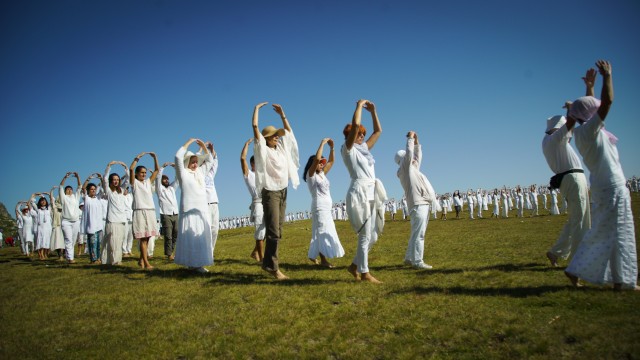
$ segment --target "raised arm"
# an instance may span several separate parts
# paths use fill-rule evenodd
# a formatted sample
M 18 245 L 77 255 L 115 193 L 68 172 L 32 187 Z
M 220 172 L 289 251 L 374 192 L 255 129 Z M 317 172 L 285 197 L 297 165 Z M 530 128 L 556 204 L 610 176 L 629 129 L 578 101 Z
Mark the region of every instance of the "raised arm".
M 603 78 L 603 83 L 601 95 L 601 104 L 598 110 L 598 114 L 602 121 L 604 121 L 609 111 L 613 101 L 614 95 L 611 70 L 611 64 L 607 61 L 603 60 L 599 60 L 595 63 L 600 73 Z
M 140 158 L 146 154 L 146 152 L 142 152 L 136 156 L 131 164 L 129 168 L 129 178 L 132 183 L 133 183 L 133 179 L 135 179 L 135 169 Z
M 249 170 L 249 166 L 247 162 L 246 157 L 248 150 L 249 145 L 252 141 L 253 143 L 253 138 L 249 139 L 245 143 L 241 152 L 240 160 L 242 172 L 245 177 L 248 175 Z
M 594 96 L 594 87 L 597 73 L 595 69 L 591 68 L 589 69 L 588 69 L 585 75 L 582 79 L 584 81 L 586 89 L 586 93 L 585 96 Z
M 267 104 L 269 102 L 258 103 L 254 108 L 254 110 L 252 120 L 252 125 L 254 136 L 255 139 L 258 140 L 260 136 L 260 131 L 258 121 L 260 108 Z
M 379 138 L 381 134 L 382 130 L 375 106 L 373 102 L 367 101 L 364 108 L 371 113 L 373 124 L 373 131 L 369 138 L 366 142 L 369 149 L 373 148 Z
M 277 104 L 273 104 L 272 106 L 275 112 L 279 114 L 283 123 L 283 128 L 288 131 L 292 133 L 292 130 L 281 105 Z
M 334 155 L 334 143 L 332 139 L 328 138 L 327 143 L 329 145 L 330 149 L 328 160 L 323 169 L 326 175 L 329 171 L 330 171 L 334 163 L 335 158 Z
M 153 158 L 154 162 L 154 170 L 150 178 L 150 182 L 154 182 L 159 172 L 160 167 L 158 162 L 157 155 L 153 152 L 149 152 L 150 156 Z
M 347 136 L 345 143 L 348 150 L 350 150 L 355 142 L 358 135 L 361 122 L 362 107 L 369 101 L 362 99 L 357 101 L 356 108 L 353 115 L 352 120 L 352 124 L 350 132 Z
M 82 194 L 85 195 L 86 195 L 86 188 L 89 183 L 91 179 L 96 178 L 102 179 L 102 175 L 101 174 L 96 172 L 92 174 L 86 179 L 81 188 L 82 190 Z

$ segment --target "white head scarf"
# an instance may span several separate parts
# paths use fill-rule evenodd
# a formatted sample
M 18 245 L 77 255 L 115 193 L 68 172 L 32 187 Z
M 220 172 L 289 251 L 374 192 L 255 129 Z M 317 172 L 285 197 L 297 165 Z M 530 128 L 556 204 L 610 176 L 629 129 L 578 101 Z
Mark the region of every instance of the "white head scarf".
M 578 120 L 587 122 L 595 115 L 601 104 L 601 100 L 598 99 L 592 96 L 585 96 L 579 98 L 575 101 L 572 104 L 568 115 Z M 608 131 L 603 128 L 600 130 L 610 139 L 611 143 L 615 145 L 619 139 L 615 135 Z

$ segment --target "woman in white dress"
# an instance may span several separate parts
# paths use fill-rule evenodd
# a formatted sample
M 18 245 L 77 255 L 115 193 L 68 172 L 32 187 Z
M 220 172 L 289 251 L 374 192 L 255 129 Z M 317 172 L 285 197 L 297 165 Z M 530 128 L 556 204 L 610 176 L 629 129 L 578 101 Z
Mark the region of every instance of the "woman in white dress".
M 500 195 L 497 189 L 494 189 L 494 192 L 492 196 L 493 209 L 492 216 L 498 218 L 499 216 L 499 211 Z
M 31 207 L 30 213 L 34 220 L 33 224 L 36 243 L 36 249 L 40 260 L 47 260 L 49 250 L 52 231 L 52 215 L 49 206 L 49 201 L 44 197 L 49 194 L 39 193 L 33 193 L 29 202 L 30 209 Z M 40 196 L 40 197 L 36 206 L 35 196 Z
M 62 216 L 61 217 L 62 207 L 60 201 L 55 198 L 54 194 L 54 190 L 59 187 L 55 186 L 50 190 L 49 196 L 52 202 L 51 211 L 52 209 L 52 233 L 50 245 L 49 250 L 54 251 L 58 254 L 58 260 L 60 261 L 64 260 L 63 256 L 63 252 L 65 248 L 64 236 L 62 230 L 61 226 Z
M 122 262 L 123 250 L 123 243 L 127 233 L 127 210 L 128 202 L 126 197 L 127 191 L 125 186 L 123 189 L 120 176 L 116 173 L 110 173 L 111 166 L 117 164 L 122 165 L 126 174 L 128 170 L 126 164 L 120 161 L 113 161 L 108 164 L 103 177 L 102 186 L 105 191 L 107 197 L 108 205 L 106 217 L 105 235 L 101 250 L 101 260 L 102 264 L 118 265 Z M 109 179 L 106 183 L 104 179 Z
M 129 179 L 131 180 L 133 196 L 133 206 L 132 227 L 134 238 L 139 240 L 140 248 L 140 258 L 138 262 L 139 266 L 150 271 L 154 268 L 149 262 L 148 257 L 150 238 L 160 235 L 158 233 L 155 206 L 152 194 L 153 184 L 159 172 L 159 166 L 156 154 L 152 152 L 142 152 L 135 157 L 129 169 Z M 138 160 L 146 154 L 149 154 L 154 160 L 155 169 L 149 178 L 146 178 L 147 170 L 145 166 L 137 166 Z
M 368 253 L 376 241 L 384 226 L 384 204 L 387 198 L 383 183 L 375 177 L 375 161 L 370 151 L 378 140 L 382 131 L 374 103 L 361 99 L 357 104 L 351 123 L 344 127 L 345 143 L 342 147 L 341 154 L 351 178 L 351 183 L 346 197 L 347 211 L 351 226 L 358 235 L 356 254 L 351 265 L 347 269 L 355 279 L 375 283 L 382 283 L 370 274 L 368 264 Z M 373 133 L 365 142 L 366 128 L 361 123 L 361 116 L 363 108 L 371 113 L 373 124 Z
M 200 273 L 205 273 L 209 271 L 204 267 L 214 263 L 212 236 L 209 211 L 206 194 L 205 177 L 213 165 L 213 158 L 202 140 L 191 138 L 176 153 L 175 158 L 176 176 L 181 189 L 180 208 L 178 222 L 178 238 L 176 244 L 175 263 L 186 266 Z M 187 150 L 192 142 L 199 144 L 201 153 L 197 155 Z
M 304 169 L 303 180 L 307 183 L 312 199 L 311 208 L 312 230 L 312 235 L 308 253 L 308 257 L 313 263 L 318 264 L 317 257 L 321 259 L 319 265 L 330 268 L 334 267 L 326 258 L 331 258 L 342 257 L 345 253 L 339 239 L 331 213 L 332 205 L 332 200 L 330 192 L 330 183 L 326 176 L 332 167 L 334 162 L 334 142 L 329 138 L 325 138 L 321 142 L 316 154 L 310 157 Z M 328 144 L 330 148 L 330 154 L 328 160 L 322 156 L 324 144 Z

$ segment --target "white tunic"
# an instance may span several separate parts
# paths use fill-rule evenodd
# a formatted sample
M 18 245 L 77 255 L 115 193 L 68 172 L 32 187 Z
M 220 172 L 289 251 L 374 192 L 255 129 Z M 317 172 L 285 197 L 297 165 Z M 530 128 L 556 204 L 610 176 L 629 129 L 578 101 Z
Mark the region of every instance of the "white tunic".
M 332 201 L 330 191 L 330 183 L 322 170 L 321 172 L 307 178 L 307 184 L 312 197 L 311 211 L 312 221 L 312 235 L 307 258 L 314 259 L 320 254 L 328 258 L 342 257 L 345 253 L 340 241 L 331 215 Z
M 207 156 L 204 163 L 194 171 L 184 167 L 183 161 L 186 150 L 182 146 L 177 152 L 175 157 L 176 173 L 181 190 L 180 209 L 178 224 L 178 235 L 176 247 L 175 263 L 190 267 L 200 267 L 213 264 L 213 249 L 209 210 L 207 202 L 207 195 L 205 183 L 205 177 L 211 168 L 213 159 L 211 155 Z

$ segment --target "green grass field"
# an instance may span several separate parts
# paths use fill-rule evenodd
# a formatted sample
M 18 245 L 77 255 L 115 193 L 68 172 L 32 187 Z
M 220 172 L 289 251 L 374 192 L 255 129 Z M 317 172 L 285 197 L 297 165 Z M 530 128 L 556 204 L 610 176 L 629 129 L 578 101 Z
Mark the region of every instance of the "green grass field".
M 614 292 L 609 288 L 588 285 L 583 289 L 573 289 L 563 274 L 564 260 L 559 268 L 550 267 L 544 255 L 558 235 L 567 215 L 500 219 L 468 220 L 466 211 L 462 220 L 431 220 L 428 226 L 424 260 L 435 267 L 431 270 L 418 270 L 402 265 L 409 232 L 409 221 L 388 221 L 382 236 L 369 255 L 371 273 L 384 283 L 380 285 L 355 282 L 346 270 L 354 254 L 356 237 L 347 222 L 335 223 L 347 256 L 332 260 L 336 269 L 321 268 L 306 259 L 311 223 L 306 220 L 286 225 L 280 250 L 281 268 L 291 279 L 279 282 L 269 277 L 249 255 L 253 247 L 252 228 L 221 231 L 216 248 L 216 262 L 207 275 L 196 274 L 164 260 L 160 240 L 152 263 L 157 269 L 150 272 L 138 270 L 135 259 L 126 259 L 122 267 L 92 266 L 84 255 L 72 267 L 54 260 L 42 261 L 25 259 L 16 247 L 0 249 L 1 308 L 0 313 L 0 359 L 98 359 L 207 359 L 211 358 L 268 359 L 310 358 L 315 359 L 519 358 L 640 359 L 640 292 Z M 637 235 L 640 196 L 634 193 L 633 202 Z

